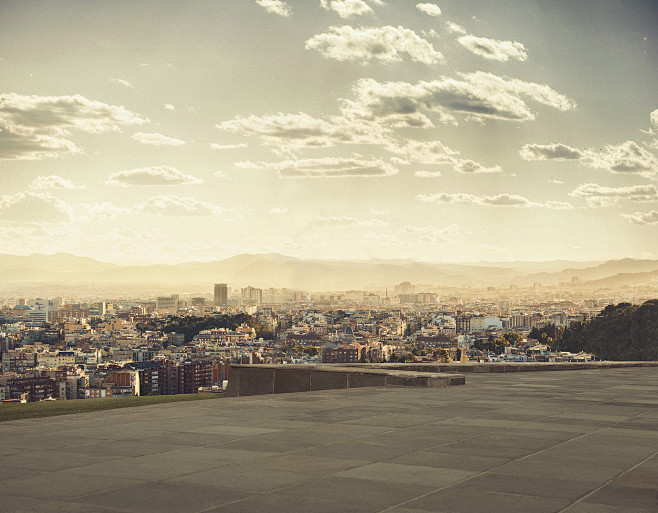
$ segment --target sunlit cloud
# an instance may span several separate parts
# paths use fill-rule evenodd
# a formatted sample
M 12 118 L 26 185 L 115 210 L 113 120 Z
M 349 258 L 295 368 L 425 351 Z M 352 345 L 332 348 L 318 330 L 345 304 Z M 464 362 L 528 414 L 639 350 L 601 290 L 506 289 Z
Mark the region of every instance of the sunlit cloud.
M 122 126 L 143 124 L 149 121 L 121 106 L 109 105 L 101 102 L 90 100 L 81 95 L 65 96 L 31 96 L 9 93 L 0 95 L 0 159 L 25 159 L 32 160 L 74 153 L 81 153 L 82 149 L 69 139 L 71 129 L 85 132 L 98 133 L 109 131 L 121 131 Z
M 313 159 L 289 160 L 271 163 L 246 161 L 235 163 L 236 167 L 247 169 L 269 169 L 276 170 L 281 178 L 304 178 L 359 177 L 384 177 L 396 174 L 400 171 L 390 164 L 378 159 L 371 159 L 367 160 L 356 157 L 352 158 L 340 157 L 325 157 L 327 158 Z
M 203 181 L 193 176 L 184 174 L 175 168 L 167 166 L 152 166 L 121 171 L 111 174 L 105 183 L 109 185 L 124 187 L 131 185 L 147 186 L 158 185 L 182 185 L 199 184 Z
M 279 0 L 256 0 L 256 4 L 264 8 L 268 13 L 275 14 L 280 16 L 287 17 L 291 15 L 292 9 L 289 4 L 283 1 Z
M 346 19 L 355 16 L 361 16 L 367 14 L 373 13 L 373 9 L 368 4 L 365 0 L 320 0 L 321 6 L 326 10 L 330 10 L 335 12 L 342 18 Z M 383 1 L 379 0 L 366 0 L 373 5 L 381 5 Z
M 77 185 L 72 182 L 57 175 L 51 175 L 47 176 L 39 176 L 34 179 L 30 185 L 30 189 L 39 190 L 63 189 L 70 190 L 77 190 L 84 189 L 85 185 Z
M 306 41 L 305 48 L 318 51 L 326 58 L 341 61 L 354 61 L 364 63 L 375 60 L 385 63 L 403 62 L 405 56 L 413 61 L 421 62 L 428 65 L 443 62 L 443 56 L 439 51 L 435 50 L 431 43 L 421 37 L 415 31 L 400 26 L 366 27 L 357 28 L 347 25 L 330 27 L 327 32 L 315 35 Z
M 184 145 L 185 141 L 158 133 L 148 133 L 138 132 L 133 134 L 132 139 L 142 144 L 154 145 L 159 146 L 177 146 Z
M 8 195 L 0 196 L 0 222 L 32 222 L 49 223 L 63 221 L 69 221 L 72 217 L 73 211 L 69 204 L 47 193 L 20 192 L 13 195 Z
M 656 224 L 658 223 L 658 211 L 652 210 L 646 213 L 636 212 L 633 214 L 621 214 L 622 217 L 632 222 L 632 223 L 641 225 Z
M 462 36 L 457 39 L 458 43 L 474 54 L 489 60 L 493 60 L 501 62 L 505 62 L 511 59 L 521 61 L 527 60 L 527 54 L 522 43 L 515 41 L 502 41 L 468 34 Z
M 139 204 L 134 207 L 136 211 L 142 214 L 149 214 L 159 216 L 186 216 L 196 217 L 220 215 L 227 210 L 209 202 L 201 201 L 188 197 L 184 197 L 173 195 L 163 195 L 161 196 L 154 196 L 150 198 L 143 203 Z
M 436 17 L 441 15 L 441 10 L 439 6 L 435 4 L 431 3 L 416 3 L 416 8 L 427 15 Z

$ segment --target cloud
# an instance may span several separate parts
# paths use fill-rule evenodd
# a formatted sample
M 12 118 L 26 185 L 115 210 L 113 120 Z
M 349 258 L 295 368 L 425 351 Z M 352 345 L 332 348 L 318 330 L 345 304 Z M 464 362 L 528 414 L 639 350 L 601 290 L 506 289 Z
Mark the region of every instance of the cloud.
M 216 143 L 210 143 L 210 148 L 214 150 L 224 150 L 233 149 L 246 148 L 248 145 L 245 143 L 233 144 L 229 144 L 223 145 Z
M 239 116 L 233 119 L 216 125 L 218 129 L 247 136 L 259 136 L 262 141 L 276 152 L 293 151 L 302 148 L 313 148 L 333 146 L 337 144 L 381 144 L 386 140 L 385 129 L 372 123 L 356 119 L 348 119 L 344 117 L 332 116 L 325 119 L 313 117 L 303 112 L 297 113 L 279 113 L 272 115 L 243 117 Z
M 387 149 L 394 154 L 404 157 L 400 159 L 394 157 L 395 161 L 404 164 L 415 162 L 430 165 L 435 165 L 450 164 L 456 172 L 464 174 L 493 173 L 498 173 L 502 172 L 501 166 L 486 167 L 479 163 L 472 160 L 467 160 L 458 158 L 459 152 L 449 148 L 439 141 L 426 141 L 409 140 L 403 145 L 399 145 L 391 142 L 387 145 Z M 415 175 L 427 177 L 440 175 L 424 172 Z
M 103 202 L 90 204 L 84 203 L 79 205 L 80 215 L 76 217 L 83 222 L 104 222 L 116 219 L 122 215 L 131 215 L 135 213 L 133 208 L 119 207 L 109 202 Z
M 654 129 L 658 131 L 658 108 L 650 113 L 650 122 Z
M 421 37 L 412 30 L 400 26 L 394 27 L 389 25 L 381 27 L 363 27 L 355 28 L 349 25 L 329 27 L 328 32 L 315 35 L 306 41 L 305 48 L 319 51 L 326 58 L 341 61 L 354 61 L 365 63 L 371 60 L 378 60 L 385 63 L 402 62 L 404 54 L 413 61 L 430 65 L 443 61 L 443 56 L 426 40 Z
M 402 231 L 406 233 L 412 233 L 423 234 L 420 238 L 420 242 L 427 243 L 439 243 L 454 242 L 454 238 L 459 235 L 459 227 L 455 224 L 443 228 L 439 228 L 432 226 L 423 226 L 423 227 L 411 225 L 406 225 Z
M 12 93 L 0 94 L 0 159 L 26 159 L 31 160 L 54 157 L 66 154 L 82 153 L 82 149 L 68 139 L 71 129 L 94 133 L 100 133 L 108 131 L 120 131 L 122 126 L 143 124 L 149 121 L 122 107 L 91 100 L 80 95 L 66 96 L 29 96 Z
M 419 170 L 414 172 L 414 176 L 416 177 L 425 178 L 433 178 L 440 177 L 441 173 L 438 171 L 431 171 Z
M 359 157 L 348 158 L 344 157 L 325 157 L 327 158 L 292 160 L 272 163 L 241 162 L 234 164 L 238 167 L 252 169 L 272 169 L 277 171 L 280 178 L 356 177 L 382 177 L 396 174 L 400 171 L 390 164 L 380 160 L 374 159 L 365 160 Z
M 111 78 L 112 81 L 118 83 L 123 86 L 131 89 L 135 89 L 134 85 L 128 81 L 123 79 L 117 78 Z
M 341 18 L 345 19 L 354 16 L 359 16 L 372 13 L 373 9 L 363 0 L 321 0 L 321 6 L 326 10 L 331 10 L 337 13 Z M 368 0 L 373 4 L 381 5 L 382 4 L 381 0 Z
M 639 185 L 620 187 L 607 187 L 592 183 L 587 183 L 579 186 L 569 194 L 572 196 L 584 198 L 590 208 L 597 208 L 610 206 L 616 204 L 617 200 L 624 199 L 637 202 L 658 201 L 658 189 L 654 184 L 644 185 Z
M 490 167 L 486 167 L 479 163 L 471 160 L 461 160 L 461 159 L 456 162 L 454 166 L 454 170 L 460 173 L 465 174 L 477 174 L 494 173 L 498 173 L 502 172 L 502 168 L 498 165 Z
M 0 196 L 0 221 L 19 222 L 39 222 L 48 223 L 71 220 L 72 215 L 72 209 L 67 203 L 54 197 L 47 193 L 22 192 L 17 194 Z
M 186 175 L 179 171 L 175 168 L 167 166 L 150 166 L 152 167 L 139 168 L 121 171 L 111 174 L 105 183 L 109 185 L 124 187 L 131 185 L 178 185 L 199 184 L 204 182 L 199 179 L 190 175 Z
M 549 179 L 548 182 L 551 183 L 559 185 L 564 185 L 565 183 L 564 181 L 553 179 Z
M 534 144 L 525 144 L 522 148 L 519 153 L 522 158 L 527 161 L 540 160 L 577 160 L 583 157 L 585 153 L 579 150 L 559 143 L 546 145 Z
M 170 137 L 159 133 L 149 133 L 137 132 L 133 134 L 132 139 L 140 143 L 144 144 L 162 146 L 162 145 L 171 146 L 175 146 L 184 145 L 185 141 L 175 138 Z
M 85 186 L 81 185 L 76 185 L 70 181 L 63 178 L 63 177 L 55 175 L 51 175 L 47 176 L 37 176 L 30 185 L 30 188 L 36 190 L 63 189 L 74 190 L 85 189 Z
M 654 176 L 658 171 L 658 160 L 655 155 L 646 150 L 633 141 L 627 141 L 618 145 L 606 145 L 601 153 L 588 152 L 582 159 L 582 163 L 589 167 L 607 169 L 616 173 L 629 173 L 638 174 L 649 177 Z
M 340 227 L 370 227 L 387 226 L 387 223 L 378 219 L 360 219 L 348 216 L 343 216 L 339 217 L 318 217 L 314 222 L 314 224 L 325 226 Z
M 501 62 L 505 62 L 511 59 L 522 61 L 528 60 L 524 45 L 516 41 L 504 41 L 475 36 L 470 34 L 461 36 L 457 39 L 458 43 L 474 54 L 489 60 L 493 60 Z
M 164 104 L 164 109 L 166 110 L 173 111 L 175 110 L 175 106 L 171 104 Z
M 658 171 L 658 160 L 654 154 L 632 141 L 627 141 L 618 145 L 607 145 L 598 152 L 588 150 L 584 151 L 561 144 L 551 144 L 547 145 L 531 144 L 524 145 L 519 153 L 524 160 L 578 160 L 583 166 L 600 169 L 606 169 L 615 173 L 626 173 L 637 174 L 647 177 L 654 177 Z
M 415 126 L 419 115 L 424 115 L 424 111 L 429 111 L 448 121 L 455 120 L 448 112 L 457 112 L 465 114 L 467 118 L 483 121 L 487 119 L 497 119 L 513 121 L 529 121 L 535 119 L 535 115 L 526 103 L 526 99 L 563 111 L 574 109 L 576 105 L 574 101 L 555 91 L 547 85 L 500 77 L 491 73 L 478 71 L 473 73 L 459 73 L 459 78 L 444 77 L 438 80 L 413 84 L 405 82 L 391 82 L 381 83 L 371 79 L 359 79 L 354 86 L 355 101 L 343 100 L 343 110 L 346 115 L 369 120 L 387 121 L 390 117 L 398 124 L 405 119 L 411 119 L 410 126 Z
M 415 162 L 429 165 L 452 164 L 456 162 L 456 156 L 459 152 L 451 149 L 439 141 L 429 141 L 407 140 L 404 145 L 392 143 L 387 145 L 387 149 L 392 153 L 402 156 L 407 162 Z
M 471 194 L 461 193 L 448 194 L 446 193 L 439 193 L 437 194 L 419 194 L 416 198 L 421 201 L 426 202 L 451 203 L 456 204 L 470 204 L 490 206 L 538 206 L 539 204 L 533 202 L 521 196 L 513 194 L 500 194 L 493 196 L 488 196 L 484 195 L 480 196 Z
M 450 21 L 446 22 L 446 27 L 450 32 L 460 34 L 467 34 L 467 33 L 466 29 L 462 26 Z
M 544 203 L 545 207 L 550 209 L 561 210 L 570 210 L 574 208 L 572 204 L 567 202 L 555 201 L 548 201 Z
M 652 210 L 646 213 L 636 212 L 633 214 L 621 214 L 622 217 L 630 221 L 635 224 L 643 225 L 654 224 L 658 223 L 658 211 Z
M 441 15 L 441 10 L 439 6 L 435 4 L 429 3 L 417 3 L 416 8 L 427 15 L 436 17 Z
M 189 197 L 184 197 L 172 195 L 163 195 L 161 196 L 154 196 L 150 198 L 143 203 L 135 206 L 135 210 L 142 214 L 148 214 L 160 216 L 209 216 L 220 215 L 226 210 L 208 202 L 199 201 Z
M 264 8 L 267 12 L 272 14 L 276 14 L 280 16 L 287 17 L 292 13 L 292 9 L 287 3 L 280 0 L 256 0 L 256 4 Z
M 283 214 L 288 213 L 288 209 L 281 208 L 277 207 L 273 207 L 269 212 L 272 214 Z

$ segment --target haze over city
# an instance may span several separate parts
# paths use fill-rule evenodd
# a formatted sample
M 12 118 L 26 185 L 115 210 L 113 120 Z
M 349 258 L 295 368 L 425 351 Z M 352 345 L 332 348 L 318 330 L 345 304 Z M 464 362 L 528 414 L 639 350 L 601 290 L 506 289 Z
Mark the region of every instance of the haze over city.
M 656 259 L 658 143 L 656 4 L 651 1 L 498 1 L 445 0 L 436 4 L 372 0 L 330 1 L 227 0 L 168 2 L 4 2 L 0 8 L 0 147 L 0 236 L 3 253 L 20 255 L 65 252 L 123 265 L 218 260 L 245 253 L 277 253 L 304 259 L 409 259 L 438 262 Z

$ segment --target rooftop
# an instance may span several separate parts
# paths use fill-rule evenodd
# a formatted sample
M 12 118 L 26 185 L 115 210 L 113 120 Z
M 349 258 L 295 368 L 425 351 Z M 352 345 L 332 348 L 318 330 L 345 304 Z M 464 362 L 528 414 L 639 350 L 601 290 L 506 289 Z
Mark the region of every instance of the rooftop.
M 2 423 L 0 454 L 3 511 L 96 512 L 343 512 L 543 512 L 596 513 L 619 511 L 656 513 L 658 503 L 658 367 L 469 374 L 465 385 L 445 388 L 372 387 L 198 401 Z

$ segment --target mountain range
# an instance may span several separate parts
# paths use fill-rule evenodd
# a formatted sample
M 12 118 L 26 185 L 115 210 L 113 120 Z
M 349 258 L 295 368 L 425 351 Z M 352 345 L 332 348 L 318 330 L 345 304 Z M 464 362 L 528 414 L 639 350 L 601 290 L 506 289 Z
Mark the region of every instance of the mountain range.
M 169 290 L 183 293 L 202 290 L 210 292 L 214 283 L 227 283 L 231 288 L 244 286 L 288 288 L 310 291 L 332 291 L 358 289 L 382 289 L 406 281 L 431 287 L 463 287 L 472 288 L 544 285 L 553 285 L 566 281 L 577 287 L 611 288 L 658 284 L 658 260 L 625 259 L 605 262 L 577 262 L 573 261 L 527 262 L 434 263 L 409 260 L 377 260 L 358 261 L 336 260 L 304 260 L 278 254 L 245 254 L 210 262 L 190 262 L 173 265 L 154 265 L 130 266 L 108 263 L 64 253 L 51 255 L 35 254 L 24 256 L 0 254 L 0 287 L 49 286 L 136 289 Z

